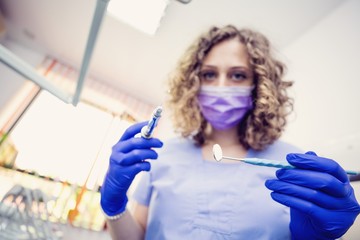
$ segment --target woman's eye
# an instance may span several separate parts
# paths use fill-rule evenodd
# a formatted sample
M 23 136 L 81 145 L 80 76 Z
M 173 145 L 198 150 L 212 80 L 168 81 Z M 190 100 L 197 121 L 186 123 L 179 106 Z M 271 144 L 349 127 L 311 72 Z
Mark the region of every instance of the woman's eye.
M 247 75 L 244 73 L 232 73 L 231 75 L 230 73 L 230 78 L 235 81 L 239 81 L 247 79 Z
M 215 79 L 216 78 L 216 74 L 217 73 L 208 71 L 206 72 L 201 73 L 201 79 L 206 81 L 210 81 Z

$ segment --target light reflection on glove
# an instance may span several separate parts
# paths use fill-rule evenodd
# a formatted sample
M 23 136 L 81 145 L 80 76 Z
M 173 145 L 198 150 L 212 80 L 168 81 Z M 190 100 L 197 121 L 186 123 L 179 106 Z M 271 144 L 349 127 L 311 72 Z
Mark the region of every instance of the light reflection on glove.
M 333 160 L 317 156 L 314 152 L 308 152 L 305 154 L 296 154 L 292 153 L 287 155 L 287 161 L 291 164 L 297 167 L 297 169 L 281 169 L 276 172 L 277 179 L 266 180 L 265 186 L 273 191 L 270 196 L 276 201 L 286 206 L 290 207 L 290 230 L 292 235 L 292 239 L 335 239 L 344 235 L 354 222 L 360 211 L 360 207 L 355 197 L 353 189 L 349 182 L 347 175 L 340 165 Z
M 138 173 L 142 171 L 149 171 L 151 167 L 150 163 L 143 160 L 150 159 L 157 159 L 158 155 L 152 148 L 157 148 L 162 147 L 163 143 L 157 138 L 145 139 L 141 137 L 133 137 L 140 132 L 142 127 L 148 123 L 143 121 L 142 123 L 138 123 L 131 126 L 127 129 L 119 141 L 113 146 L 108 168 L 101 190 L 101 206 L 104 212 L 109 216 L 113 216 L 124 211 L 127 203 L 128 199 L 126 194 L 133 180 Z

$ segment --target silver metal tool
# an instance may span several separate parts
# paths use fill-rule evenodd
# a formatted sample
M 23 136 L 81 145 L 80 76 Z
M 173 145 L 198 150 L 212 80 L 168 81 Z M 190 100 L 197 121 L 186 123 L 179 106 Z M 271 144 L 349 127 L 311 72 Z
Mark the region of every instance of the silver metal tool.
M 159 106 L 155 108 L 152 114 L 152 116 L 147 125 L 142 128 L 141 131 L 141 136 L 148 139 L 152 137 L 153 132 L 161 116 L 162 112 L 162 108 L 163 107 Z
M 263 159 L 259 158 L 239 158 L 223 156 L 222 150 L 220 145 L 218 144 L 214 144 L 213 147 L 213 155 L 215 160 L 219 162 L 223 159 L 233 160 L 236 161 L 241 161 L 250 164 L 254 165 L 270 167 L 283 168 L 291 169 L 292 168 L 296 168 L 295 166 L 285 163 L 287 162 L 282 162 L 274 160 Z M 345 172 L 349 175 L 358 175 L 359 173 L 360 172 L 349 170 Z

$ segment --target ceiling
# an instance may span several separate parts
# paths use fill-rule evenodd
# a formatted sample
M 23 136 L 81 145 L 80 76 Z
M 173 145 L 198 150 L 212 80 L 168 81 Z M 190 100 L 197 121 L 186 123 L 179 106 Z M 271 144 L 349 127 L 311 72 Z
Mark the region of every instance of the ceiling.
M 240 27 L 252 27 L 266 34 L 279 50 L 283 49 L 305 33 L 309 29 L 345 1 L 338 0 L 193 0 L 188 4 L 183 4 L 175 0 L 170 0 L 155 37 L 141 32 L 130 26 L 109 16 L 105 16 L 100 30 L 89 70 L 92 77 L 107 83 L 149 103 L 157 105 L 162 103 L 165 93 L 165 83 L 167 75 L 174 67 L 178 58 L 194 38 L 201 32 L 211 25 L 235 24 Z M 96 2 L 95 0 L 0 0 L 0 8 L 8 24 L 7 33 L 9 38 L 22 44 L 47 53 L 80 69 L 80 67 Z

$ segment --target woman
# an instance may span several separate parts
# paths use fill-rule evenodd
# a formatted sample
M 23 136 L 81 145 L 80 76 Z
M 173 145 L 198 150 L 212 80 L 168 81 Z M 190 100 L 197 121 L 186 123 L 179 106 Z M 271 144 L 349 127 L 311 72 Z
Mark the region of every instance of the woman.
M 164 144 L 158 139 L 145 139 L 134 137 L 146 123 L 135 124 L 128 129 L 113 148 L 108 172 L 101 190 L 101 205 L 108 220 L 113 239 L 305 239 L 333 239 L 341 237 L 351 226 L 360 210 L 345 172 L 335 161 L 317 156 L 312 151 L 301 155 L 299 149 L 278 140 L 286 124 L 286 115 L 292 110 L 292 103 L 285 90 L 293 84 L 283 80 L 285 66 L 274 58 L 269 41 L 262 34 L 246 29 L 239 30 L 232 25 L 221 28 L 214 27 L 194 42 L 182 57 L 174 74 L 170 80 L 170 90 L 169 109 L 173 110 L 174 127 L 182 136 Z M 298 169 L 274 169 L 226 161 L 214 162 L 211 147 L 219 143 L 226 155 L 241 157 L 253 157 L 288 161 Z M 128 199 L 126 193 L 133 179 L 141 171 L 150 171 L 144 174 L 134 195 L 136 203 L 133 216 L 125 210 Z M 158 155 L 153 148 L 161 148 Z

